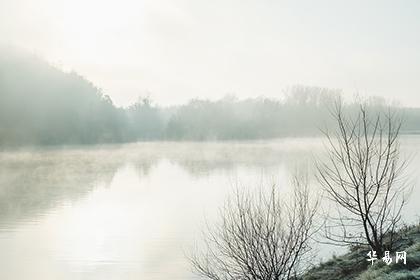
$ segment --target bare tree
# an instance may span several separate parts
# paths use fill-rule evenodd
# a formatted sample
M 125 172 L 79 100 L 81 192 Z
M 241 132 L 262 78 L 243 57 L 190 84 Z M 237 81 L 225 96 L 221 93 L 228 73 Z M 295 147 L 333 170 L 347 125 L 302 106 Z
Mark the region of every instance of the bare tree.
M 391 250 L 395 242 L 396 230 L 401 219 L 401 211 L 406 201 L 406 183 L 402 176 L 406 163 L 400 160 L 400 153 L 398 139 L 402 121 L 390 110 L 376 110 L 376 112 L 368 112 L 370 108 L 365 105 L 360 105 L 356 114 L 347 114 L 343 112 L 342 103 L 338 101 L 332 112 L 337 124 L 337 129 L 333 132 L 326 131 L 329 147 L 327 160 L 318 164 L 318 178 L 328 195 L 338 207 L 333 215 L 329 215 L 326 225 L 327 238 L 335 244 L 348 245 L 368 245 L 380 255 L 386 250 Z
M 205 234 L 205 241 L 204 252 L 197 254 L 190 259 L 196 273 L 208 279 L 219 280 L 257 279 L 266 280 L 295 279 L 305 268 L 305 258 L 310 250 L 310 240 L 315 231 L 313 224 L 318 202 L 311 203 L 307 183 L 296 177 L 294 181 L 294 192 L 290 203 L 280 199 L 274 186 L 268 195 L 261 191 L 257 194 L 237 190 L 234 197 L 230 199 L 221 210 L 221 223 L 213 227 L 209 226 Z

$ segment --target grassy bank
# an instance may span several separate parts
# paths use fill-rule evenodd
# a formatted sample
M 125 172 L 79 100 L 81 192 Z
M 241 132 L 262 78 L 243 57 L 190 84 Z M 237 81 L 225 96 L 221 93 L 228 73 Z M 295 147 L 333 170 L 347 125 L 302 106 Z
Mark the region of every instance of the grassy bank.
M 367 247 L 356 247 L 351 249 L 349 253 L 338 257 L 334 257 L 330 260 L 315 267 L 306 273 L 302 280 L 313 280 L 317 279 L 328 280 L 334 280 L 338 279 L 343 280 L 351 279 L 366 280 L 380 280 L 387 279 L 403 280 L 420 279 L 420 225 L 408 227 L 400 231 L 401 235 L 400 239 L 398 243 L 398 248 L 391 253 L 391 257 L 393 257 L 393 261 L 389 266 L 379 259 L 383 256 L 378 256 L 378 260 L 372 265 L 367 260 L 367 253 L 371 250 Z M 396 264 L 394 259 L 396 251 L 406 251 L 407 255 L 407 264 L 400 263 Z

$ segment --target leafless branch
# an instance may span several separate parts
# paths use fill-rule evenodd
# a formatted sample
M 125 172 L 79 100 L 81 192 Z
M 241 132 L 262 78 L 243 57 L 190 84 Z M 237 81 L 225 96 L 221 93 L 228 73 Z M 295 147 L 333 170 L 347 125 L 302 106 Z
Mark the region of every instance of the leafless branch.
M 235 195 L 226 203 L 221 212 L 221 224 L 208 228 L 205 234 L 205 247 L 204 252 L 195 255 L 190 259 L 196 273 L 208 279 L 219 280 L 257 279 L 266 280 L 295 279 L 305 269 L 304 260 L 311 249 L 310 240 L 315 232 L 314 221 L 318 203 L 311 201 L 308 188 L 307 179 L 296 176 L 293 181 L 294 189 L 293 195 L 289 202 L 280 198 L 274 185 L 268 195 L 262 191 L 256 194 L 243 191 L 236 191 Z
M 385 250 L 391 249 L 395 240 L 396 229 L 401 219 L 401 211 L 406 202 L 405 197 L 407 185 L 402 179 L 402 175 L 406 166 L 406 161 L 401 160 L 398 140 L 402 121 L 390 110 L 372 113 L 366 105 L 360 105 L 355 116 L 350 117 L 343 110 L 342 101 L 336 103 L 332 113 L 337 125 L 337 130 L 325 132 L 328 144 L 328 159 L 317 164 L 317 176 L 329 197 L 335 202 L 338 207 L 334 217 L 330 216 L 326 225 L 326 235 L 329 240 L 338 244 L 367 244 L 380 255 Z

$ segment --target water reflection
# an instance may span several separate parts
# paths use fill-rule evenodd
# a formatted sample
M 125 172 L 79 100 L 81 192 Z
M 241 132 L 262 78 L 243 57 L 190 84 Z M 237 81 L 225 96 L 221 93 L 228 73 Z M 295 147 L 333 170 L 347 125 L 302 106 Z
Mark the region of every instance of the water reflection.
M 105 151 L 93 154 L 86 151 L 37 151 L 29 152 L 1 153 L 0 168 L 0 223 L 12 223 L 27 219 L 34 220 L 45 211 L 65 202 L 75 201 L 89 192 L 96 186 L 109 184 L 122 161 L 107 159 Z
M 283 188 L 287 186 L 290 175 L 297 166 L 309 164 L 314 156 L 322 156 L 321 139 L 290 139 L 278 141 L 215 143 L 143 143 L 126 145 L 42 150 L 26 150 L 0 153 L 0 279 L 168 279 L 193 279 L 184 255 L 185 250 L 191 246 L 202 225 L 204 215 L 211 219 L 233 185 L 238 184 L 245 187 L 275 183 Z M 420 138 L 409 138 L 404 145 L 406 152 L 411 153 L 420 145 Z M 408 208 L 412 217 L 418 212 L 413 202 Z M 417 190 L 412 197 L 420 197 Z

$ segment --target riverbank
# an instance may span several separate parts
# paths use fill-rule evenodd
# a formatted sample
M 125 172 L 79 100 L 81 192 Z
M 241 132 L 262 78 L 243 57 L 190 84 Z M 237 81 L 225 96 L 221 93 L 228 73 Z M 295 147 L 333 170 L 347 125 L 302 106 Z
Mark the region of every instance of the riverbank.
M 349 253 L 337 257 L 335 256 L 330 260 L 319 265 L 310 270 L 304 275 L 303 280 L 313 280 L 317 279 L 330 280 L 348 280 L 352 279 L 365 280 L 375 280 L 394 279 L 403 280 L 420 279 L 420 224 L 408 227 L 401 230 L 401 237 L 396 251 L 405 251 L 407 254 L 406 264 L 401 263 L 401 261 L 397 264 L 395 261 L 395 252 L 391 252 L 391 257 L 394 259 L 390 265 L 386 265 L 379 256 L 377 261 L 372 266 L 368 259 L 367 253 L 371 250 L 366 247 L 352 248 Z

